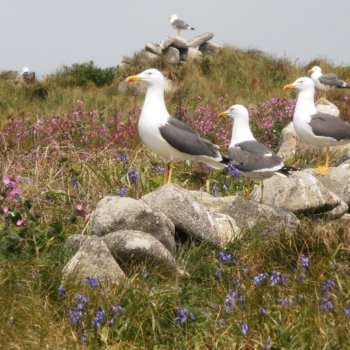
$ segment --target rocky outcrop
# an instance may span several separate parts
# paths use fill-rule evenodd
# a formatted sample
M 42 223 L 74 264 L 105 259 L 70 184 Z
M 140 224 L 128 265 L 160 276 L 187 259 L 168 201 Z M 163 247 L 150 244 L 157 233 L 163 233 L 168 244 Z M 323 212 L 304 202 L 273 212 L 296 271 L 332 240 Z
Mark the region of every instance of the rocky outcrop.
M 90 223 L 90 235 L 103 236 L 109 233 L 122 230 L 139 230 L 151 234 L 167 248 L 171 252 L 175 252 L 175 242 L 174 238 L 175 228 L 173 223 L 162 211 L 151 209 L 145 202 L 126 197 L 107 196 L 100 201 L 91 216 Z
M 276 207 L 282 208 L 296 214 L 311 215 L 317 215 L 329 219 L 335 219 L 340 217 L 346 213 L 348 209 L 346 204 L 335 194 L 329 190 L 315 177 L 305 172 L 292 172 L 291 176 L 283 178 L 276 176 L 270 178 L 264 181 L 264 194 L 263 199 L 265 204 Z M 261 197 L 261 186 L 252 191 L 251 199 L 255 201 L 260 201 Z
M 125 277 L 124 273 L 112 256 L 106 244 L 102 240 L 95 236 L 84 238 L 81 238 L 85 236 L 79 236 L 83 242 L 80 243 L 80 248 L 70 261 L 66 265 L 63 269 L 63 284 L 69 279 L 77 279 L 83 281 L 88 277 L 94 277 L 98 278 L 99 282 L 104 285 L 118 284 L 122 282 Z
M 193 59 L 200 60 L 203 56 L 213 55 L 221 46 L 210 41 L 215 35 L 211 32 L 206 32 L 196 36 L 188 41 L 181 37 L 176 35 L 170 36 L 156 43 L 150 41 L 146 43 L 145 48 L 140 50 L 138 54 L 149 60 L 157 59 L 158 57 L 163 55 L 169 62 L 176 64 L 180 62 L 185 62 Z M 129 57 L 124 56 L 120 65 L 118 66 L 122 67 L 131 63 L 133 59 Z

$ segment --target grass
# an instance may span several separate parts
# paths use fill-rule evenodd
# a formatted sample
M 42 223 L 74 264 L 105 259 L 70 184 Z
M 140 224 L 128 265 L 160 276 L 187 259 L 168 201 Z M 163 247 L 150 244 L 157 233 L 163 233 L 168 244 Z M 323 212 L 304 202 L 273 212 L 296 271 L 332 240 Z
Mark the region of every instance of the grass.
M 71 234 L 86 232 L 90 213 L 103 196 L 124 194 L 136 199 L 162 185 L 163 177 L 161 160 L 142 145 L 137 132 L 137 120 L 144 97 L 131 90 L 124 94 L 118 92 L 117 87 L 122 80 L 149 67 L 149 63 L 136 55 L 134 64 L 125 68 L 111 68 L 104 72 L 90 63 L 66 67 L 41 81 L 28 85 L 9 82 L 6 72 L 0 74 L 0 166 L 2 181 L 0 187 L 0 348 L 9 349 L 239 349 L 335 349 L 349 347 L 349 234 L 346 222 L 324 226 L 303 217 L 293 234 L 258 225 L 223 251 L 193 242 L 178 246 L 176 257 L 179 267 L 190 273 L 191 278 L 167 277 L 152 265 L 133 266 L 126 273 L 129 279 L 122 285 L 106 289 L 70 281 L 64 285 L 65 292 L 59 293 L 62 269 L 72 256 L 64 247 L 64 240 Z M 226 47 L 216 55 L 202 61 L 173 67 L 160 58 L 153 65 L 177 83 L 178 90 L 166 96 L 169 111 L 225 149 L 230 137 L 231 121 L 216 119 L 217 114 L 236 102 L 249 106 L 252 131 L 260 141 L 276 149 L 282 128 L 291 121 L 295 95 L 286 95 L 281 89 L 315 65 L 336 73 L 346 80 L 350 75 L 349 67 L 334 67 L 329 62 L 313 61 L 303 66 L 253 50 L 244 51 Z M 178 162 L 175 169 L 174 182 L 185 188 L 207 191 L 213 195 L 225 196 L 245 191 L 245 181 L 226 172 L 212 171 L 203 165 Z M 332 100 L 340 109 L 344 118 L 350 120 L 345 92 L 332 92 Z M 289 165 L 315 164 L 315 153 L 288 160 Z M 89 302 L 82 302 L 79 293 L 86 297 Z

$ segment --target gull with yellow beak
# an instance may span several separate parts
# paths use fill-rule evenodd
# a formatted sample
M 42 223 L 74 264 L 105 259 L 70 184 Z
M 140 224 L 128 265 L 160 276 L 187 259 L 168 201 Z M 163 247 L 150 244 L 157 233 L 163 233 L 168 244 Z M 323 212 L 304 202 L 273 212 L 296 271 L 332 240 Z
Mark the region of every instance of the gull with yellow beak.
M 164 90 L 165 80 L 161 72 L 155 69 L 149 69 L 137 75 L 129 76 L 126 80 L 127 82 L 144 81 L 147 86 L 146 96 L 138 124 L 138 130 L 141 138 L 145 145 L 155 153 L 160 156 L 165 164 L 164 179 L 164 184 L 171 183 L 172 173 L 174 165 L 174 160 L 190 160 L 199 161 L 207 164 L 216 169 L 222 169 L 227 166 L 221 162 L 222 158 L 218 150 L 220 148 L 203 138 L 202 138 L 183 122 L 170 116 L 165 105 L 164 98 Z M 170 169 L 168 169 L 168 162 L 170 162 Z
M 335 88 L 346 89 L 350 89 L 350 87 L 345 81 L 338 79 L 337 75 L 333 73 L 322 74 L 322 70 L 319 66 L 315 66 L 307 72 L 312 73 L 311 76 L 316 88 L 324 92 L 324 96 L 321 99 L 325 100 L 326 96 L 326 92 L 330 90 Z
M 245 176 L 247 177 L 247 181 L 248 193 L 247 198 L 250 199 L 250 179 L 262 180 L 261 189 L 262 191 L 261 202 L 263 202 L 263 193 L 264 185 L 262 181 L 275 175 L 286 177 L 290 175 L 288 171 L 295 171 L 301 169 L 285 166 L 283 159 L 275 154 L 266 146 L 257 141 L 254 137 L 249 126 L 249 114 L 247 109 L 242 105 L 237 104 L 232 106 L 227 110 L 218 115 L 219 118 L 227 116 L 231 117 L 234 121 L 232 132 L 231 140 L 228 151 L 228 161 Z
M 182 20 L 178 19 L 178 17 L 175 13 L 168 18 L 173 28 L 177 29 L 178 33 L 178 36 L 180 36 L 180 31 L 185 30 L 194 30 L 196 29 L 192 27 Z
M 330 152 L 330 146 L 344 145 L 345 144 L 350 143 L 350 124 L 338 117 L 326 113 L 322 113 L 317 110 L 314 101 L 314 90 L 315 86 L 313 80 L 308 77 L 301 77 L 291 84 L 284 86 L 284 90 L 297 89 L 299 93 L 293 117 L 293 124 L 296 134 L 305 142 L 319 147 L 318 160 L 318 168 L 317 175 L 326 175 L 329 166 Z M 321 166 L 322 152 L 320 147 L 327 147 L 326 156 L 326 162 L 324 166 Z

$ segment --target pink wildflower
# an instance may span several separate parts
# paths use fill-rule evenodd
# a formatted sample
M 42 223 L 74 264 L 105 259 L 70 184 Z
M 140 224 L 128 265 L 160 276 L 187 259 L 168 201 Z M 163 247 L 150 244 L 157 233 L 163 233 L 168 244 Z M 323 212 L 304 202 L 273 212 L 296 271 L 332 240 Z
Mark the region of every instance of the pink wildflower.
M 8 193 L 7 197 L 12 200 L 17 201 L 15 195 L 17 194 L 20 198 L 22 194 L 20 189 L 18 188 L 20 187 L 14 186 L 16 187 L 12 187 L 11 191 Z
M 78 212 L 82 212 L 83 210 L 83 206 L 81 204 L 77 204 L 76 207 L 76 208 Z
M 9 212 L 9 208 L 6 206 L 0 209 L 0 213 L 3 215 L 5 215 Z
M 79 100 L 77 100 L 78 107 L 79 105 L 80 107 L 83 103 L 83 101 Z
M 3 182 L 6 186 L 13 187 L 19 183 L 19 179 L 18 177 L 14 178 L 7 177 L 5 178 L 4 178 Z

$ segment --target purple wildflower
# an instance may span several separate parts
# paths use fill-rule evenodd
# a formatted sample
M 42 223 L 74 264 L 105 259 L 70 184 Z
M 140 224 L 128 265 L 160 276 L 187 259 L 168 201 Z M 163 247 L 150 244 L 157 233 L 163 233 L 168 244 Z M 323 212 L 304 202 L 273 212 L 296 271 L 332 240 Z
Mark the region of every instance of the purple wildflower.
M 240 323 L 240 326 L 242 334 L 245 336 L 247 335 L 248 331 L 249 328 L 247 323 L 243 322 L 245 323 Z
M 126 193 L 125 189 L 122 187 L 121 187 L 117 190 L 117 194 L 121 197 L 123 197 Z
M 76 177 L 72 177 L 71 179 L 71 183 L 73 188 L 78 189 L 79 187 L 79 183 Z
M 263 316 L 267 315 L 267 307 L 265 306 L 261 307 L 259 309 L 259 314 L 263 315 Z
M 222 270 L 220 267 L 215 273 L 216 276 L 220 276 L 222 274 Z
M 235 179 L 239 178 L 241 174 L 232 164 L 228 164 L 228 170 L 229 172 L 234 178 Z
M 220 252 L 219 255 L 220 261 L 225 264 L 228 264 L 234 262 L 232 259 L 231 255 L 229 254 L 225 254 L 224 252 Z
M 262 273 L 258 274 L 257 276 L 255 276 L 253 280 L 254 280 L 254 285 L 260 285 L 268 276 L 267 274 L 263 274 Z
M 89 286 L 95 288 L 93 287 L 98 287 L 99 285 L 97 277 L 86 277 L 87 282 Z
M 248 269 L 244 264 L 241 268 L 242 272 L 246 274 L 248 271 Z
M 331 299 L 329 298 L 325 298 L 321 297 L 320 299 L 319 297 L 320 306 L 320 310 L 323 311 L 328 311 L 333 309 L 333 305 Z
M 80 321 L 82 316 L 80 312 L 78 312 L 73 309 L 72 308 L 69 312 L 69 314 L 71 321 L 75 326 L 79 325 Z
M 345 316 L 350 316 L 350 305 L 349 303 L 346 307 L 344 312 Z
M 195 319 L 192 313 L 189 313 L 189 315 L 187 315 L 188 313 L 186 309 L 184 308 L 178 308 L 178 312 L 177 317 L 173 320 L 179 324 L 183 324 L 183 323 L 187 322 L 188 318 L 191 320 L 193 320 Z
M 96 328 L 98 328 L 101 324 L 105 315 L 105 311 L 100 307 L 99 307 L 95 317 L 93 321 L 93 326 Z
M 305 267 L 308 267 L 309 262 L 309 258 L 307 256 L 303 255 L 301 255 L 300 260 L 301 265 Z
M 120 155 L 120 161 L 122 162 L 126 162 L 128 159 L 125 153 L 121 152 L 120 151 L 119 157 Z
M 283 274 L 282 274 L 278 271 L 273 271 L 272 275 L 270 277 L 271 283 L 271 287 L 273 287 L 279 284 L 283 285 L 287 283 L 288 277 L 287 275 Z
M 157 165 L 155 169 L 157 172 L 164 173 L 164 167 L 160 165 Z
M 132 170 L 131 172 L 130 170 L 129 177 L 131 181 L 136 181 L 138 178 L 139 177 L 137 172 L 135 170 Z
M 66 292 L 65 288 L 63 284 L 61 284 L 58 289 L 59 296 L 60 296 L 62 297 L 65 293 Z
M 234 301 L 237 296 L 237 292 L 235 290 L 231 290 L 226 296 L 224 304 L 224 309 L 226 313 L 228 313 L 232 311 L 234 311 L 235 307 L 234 305 Z
M 115 316 L 119 316 L 122 310 L 122 307 L 120 306 L 113 306 L 112 309 L 112 315 Z

